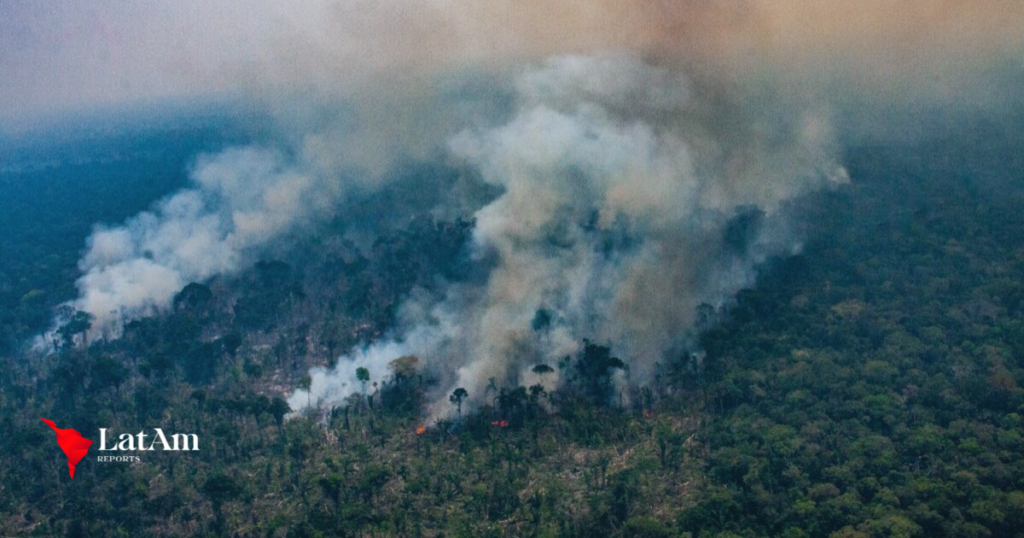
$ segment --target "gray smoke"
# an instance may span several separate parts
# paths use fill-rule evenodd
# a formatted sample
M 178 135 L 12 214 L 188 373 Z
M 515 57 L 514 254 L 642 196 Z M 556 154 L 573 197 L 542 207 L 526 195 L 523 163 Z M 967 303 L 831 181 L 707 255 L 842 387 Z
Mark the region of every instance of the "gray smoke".
M 88 240 L 87 249 L 79 264 L 83 274 L 77 283 L 81 295 L 71 305 L 94 316 L 93 335 L 117 336 L 123 321 L 158 313 L 170 304 L 174 294 L 189 282 L 206 280 L 215 275 L 235 272 L 264 246 L 285 233 L 317 221 L 332 211 L 344 184 L 331 175 L 312 167 L 307 160 L 297 162 L 274 150 L 247 147 L 231 149 L 216 155 L 199 158 L 191 174 L 192 186 L 157 203 L 152 210 L 137 215 L 120 227 L 96 229 Z
M 307 405 L 337 405 L 358 389 L 354 371 L 363 365 L 377 380 L 387 375 L 387 362 L 406 354 L 422 357 L 424 370 L 442 381 L 428 413 L 433 419 L 451 413 L 446 397 L 456 386 L 468 389 L 471 403 L 481 403 L 490 378 L 504 385 L 544 383 L 549 390 L 559 386 L 557 374 L 540 377 L 530 370 L 538 363 L 550 364 L 576 351 L 584 338 L 609 344 L 631 366 L 625 383 L 638 385 L 649 382 L 655 363 L 690 344 L 699 304 L 722 305 L 753 279 L 756 265 L 771 255 L 798 249 L 797 239 L 786 232 L 782 211 L 787 200 L 846 180 L 846 172 L 833 161 L 834 144 L 826 113 L 814 107 L 792 103 L 767 89 L 729 91 L 628 55 L 556 56 L 518 76 L 516 111 L 504 125 L 463 131 L 449 139 L 450 156 L 476 169 L 484 181 L 501 188 L 502 194 L 477 212 L 472 251 L 482 263 L 494 264 L 484 287 L 452 286 L 440 300 L 417 298 L 405 305 L 398 335 L 341 358 L 334 369 L 313 368 L 311 393 L 298 389 L 288 401 L 296 411 Z M 542 311 L 547 323 L 535 323 Z M 761 224 L 743 227 L 744 219 Z
M 423 368 L 442 381 L 431 415 L 447 413 L 446 392 L 463 385 L 478 402 L 491 376 L 504 384 L 535 384 L 530 366 L 571 354 L 584 338 L 610 344 L 631 367 L 625 383 L 644 384 L 658 361 L 691 345 L 697 305 L 721 306 L 752 279 L 759 261 L 800 247 L 786 227 L 786 202 L 846 179 L 836 162 L 828 103 L 889 137 L 892 126 L 862 113 L 864 102 L 951 104 L 1003 103 L 1009 84 L 994 83 L 1012 62 L 1017 74 L 1024 41 L 1024 4 L 1013 0 L 980 0 L 968 3 L 872 0 L 854 3 L 757 0 L 742 2 L 599 0 L 412 1 L 312 0 L 300 6 L 261 1 L 259 9 L 233 1 L 211 13 L 203 4 L 83 7 L 119 40 L 86 24 L 67 32 L 78 11 L 18 10 L 17 24 L 28 20 L 83 44 L 54 53 L 51 33 L 0 32 L 22 41 L 0 60 L 12 83 L 4 87 L 0 119 L 21 108 L 48 108 L 59 102 L 99 103 L 236 93 L 282 118 L 286 149 L 238 148 L 197 161 L 190 186 L 118 227 L 96 229 L 81 262 L 80 296 L 71 305 L 96 316 L 91 336 L 119 334 L 122 321 L 161 312 L 184 284 L 238 271 L 287 236 L 335 215 L 354 191 L 372 192 L 386 184 L 395 158 L 431 159 L 442 151 L 503 192 L 479 211 L 472 249 L 489 274 L 485 285 L 453 284 L 439 297 L 416 297 L 405 304 L 394 337 L 341 358 L 335 370 L 314 369 L 312 395 L 297 390 L 290 400 L 296 410 L 310 400 L 333 405 L 355 391 L 354 368 L 365 365 L 376 380 L 385 377 L 389 360 L 408 354 L 421 355 Z M 464 78 L 499 88 L 474 104 L 451 82 Z M 509 78 L 515 80 L 516 103 L 509 117 L 503 100 Z M 559 384 L 556 374 L 545 376 L 549 389 Z
M 204 282 L 217 275 L 230 275 L 244 269 L 288 235 L 302 232 L 336 215 L 354 195 L 372 193 L 388 185 L 396 176 L 390 172 L 395 162 L 412 159 L 427 159 L 439 152 L 446 136 L 483 114 L 495 115 L 494 106 L 479 97 L 489 90 L 468 91 L 456 81 L 411 95 L 365 96 L 317 100 L 283 97 L 274 103 L 281 138 L 276 147 L 259 146 L 237 147 L 196 159 L 189 172 L 190 186 L 155 203 L 152 208 L 115 227 L 97 226 L 88 239 L 79 267 L 83 274 L 77 282 L 79 297 L 66 305 L 94 316 L 88 338 L 119 337 L 125 322 L 163 312 L 183 286 L 191 282 Z M 47 351 L 57 329 L 68 320 L 57 319 L 52 330 L 35 341 L 36 348 Z

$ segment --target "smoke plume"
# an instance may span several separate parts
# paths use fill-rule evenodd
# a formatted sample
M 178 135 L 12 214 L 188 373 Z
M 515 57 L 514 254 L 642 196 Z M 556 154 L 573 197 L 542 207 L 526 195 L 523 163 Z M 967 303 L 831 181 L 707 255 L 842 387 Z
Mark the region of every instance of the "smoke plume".
M 624 384 L 648 383 L 657 363 L 690 345 L 699 304 L 724 305 L 737 290 L 751 283 L 759 261 L 800 248 L 785 222 L 787 201 L 846 180 L 838 163 L 834 117 L 855 118 L 865 130 L 899 131 L 863 111 L 873 101 L 933 106 L 999 104 L 1006 95 L 1005 75 L 1019 73 L 1024 31 L 1024 3 L 1008 0 L 873 0 L 844 4 L 805 0 L 776 1 L 496 0 L 492 2 L 315 0 L 294 7 L 261 0 L 207 12 L 206 8 L 112 4 L 91 16 L 106 20 L 106 33 L 68 33 L 90 57 L 51 56 L 53 37 L 44 32 L 20 45 L 4 60 L 13 82 L 0 92 L 13 107 L 46 108 L 53 101 L 111 102 L 208 93 L 240 94 L 281 121 L 282 146 L 237 148 L 198 159 L 191 172 L 192 185 L 118 227 L 97 227 L 80 262 L 79 297 L 72 306 L 95 315 L 92 334 L 118 335 L 122 321 L 161 312 L 183 285 L 243 269 L 282 238 L 335 216 L 354 192 L 372 192 L 387 184 L 395 161 L 444 158 L 469 168 L 501 193 L 475 213 L 476 225 L 470 251 L 487 277 L 484 283 L 453 283 L 436 297 L 415 296 L 404 305 L 392 336 L 340 358 L 335 369 L 313 369 L 311 393 L 296 391 L 289 400 L 295 410 L 310 402 L 334 405 L 356 390 L 355 367 L 367 367 L 375 380 L 387 376 L 387 362 L 403 355 L 420 355 L 422 368 L 441 381 L 430 415 L 447 413 L 446 394 L 460 385 L 479 403 L 486 383 L 559 385 L 558 373 L 538 377 L 530 368 L 572 354 L 584 338 L 610 345 L 631 366 Z M 66 27 L 76 8 L 35 20 L 39 29 Z M 52 88 L 50 72 L 68 73 L 64 86 Z
M 79 264 L 83 274 L 78 283 L 81 294 L 72 306 L 95 316 L 93 333 L 117 336 L 122 321 L 157 313 L 171 302 L 173 295 L 189 282 L 206 280 L 215 275 L 234 273 L 259 248 L 289 231 L 317 220 L 332 211 L 344 183 L 324 179 L 330 176 L 306 168 L 274 150 L 251 147 L 232 149 L 216 155 L 200 158 L 191 174 L 193 186 L 162 200 L 151 210 L 137 215 L 118 228 L 97 228 L 88 240 L 87 249 Z
M 756 265 L 768 256 L 797 248 L 798 242 L 785 230 L 784 204 L 796 196 L 845 180 L 845 172 L 833 161 L 834 143 L 827 115 L 821 110 L 761 95 L 712 95 L 706 83 L 628 55 L 556 56 L 518 76 L 515 113 L 501 126 L 465 130 L 449 139 L 450 155 L 477 170 L 483 180 L 500 188 L 502 194 L 477 212 L 472 249 L 479 262 L 494 264 L 483 287 L 453 286 L 440 301 L 416 300 L 405 306 L 403 326 L 394 339 L 379 342 L 340 359 L 334 370 L 313 369 L 311 391 L 297 390 L 289 400 L 293 407 L 340 404 L 357 389 L 353 371 L 361 365 L 379 377 L 387 374 L 386 363 L 402 355 L 420 355 L 425 369 L 443 382 L 429 413 L 436 418 L 449 412 L 446 395 L 458 386 L 468 389 L 470 403 L 481 401 L 491 378 L 504 387 L 543 382 L 549 390 L 557 387 L 557 375 L 539 377 L 531 368 L 573 354 L 584 338 L 609 343 L 629 365 L 628 383 L 649 383 L 655 363 L 687 346 L 700 304 L 723 305 L 738 289 L 751 283 Z

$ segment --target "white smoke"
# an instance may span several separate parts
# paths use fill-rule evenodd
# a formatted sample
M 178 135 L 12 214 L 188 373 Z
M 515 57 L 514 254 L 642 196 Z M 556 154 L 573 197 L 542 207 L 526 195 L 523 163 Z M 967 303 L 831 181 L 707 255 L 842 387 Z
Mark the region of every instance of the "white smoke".
M 79 264 L 83 274 L 77 283 L 81 295 L 71 305 L 94 316 L 92 335 L 117 336 L 123 321 L 158 313 L 169 305 L 173 297 L 185 284 L 236 271 L 260 248 L 283 234 L 330 214 L 341 194 L 341 181 L 324 171 L 298 164 L 276 151 L 252 147 L 232 149 L 199 159 L 191 174 L 192 187 L 181 191 L 157 203 L 153 209 L 135 216 L 119 227 L 96 229 L 88 240 L 87 249 Z
M 190 186 L 155 203 L 153 207 L 114 227 L 96 226 L 78 263 L 83 274 L 77 282 L 79 297 L 65 305 L 94 316 L 87 341 L 100 337 L 119 337 L 125 322 L 160 313 L 170 306 L 175 294 L 190 282 L 204 282 L 217 275 L 230 275 L 246 267 L 284 237 L 333 217 L 353 193 L 371 194 L 397 176 L 390 173 L 396 162 L 433 158 L 448 135 L 495 107 L 453 83 L 453 87 L 443 86 L 427 90 L 374 95 L 348 99 L 303 100 L 293 96 L 279 101 L 280 130 L 289 141 L 280 148 L 256 146 L 238 147 L 198 158 L 189 172 Z M 46 352 L 65 319 L 59 316 L 50 331 L 35 340 L 35 349 Z
M 447 396 L 456 386 L 468 389 L 471 403 L 480 403 L 491 378 L 506 386 L 539 382 L 531 368 L 573 354 L 584 338 L 609 343 L 630 366 L 629 383 L 648 383 L 655 363 L 688 343 L 699 304 L 720 305 L 754 278 L 754 267 L 768 256 L 797 247 L 777 214 L 787 200 L 845 179 L 845 172 L 832 161 L 833 144 L 827 118 L 817 110 L 793 105 L 777 97 L 724 96 L 669 69 L 649 65 L 630 55 L 593 57 L 567 56 L 553 58 L 517 79 L 518 109 L 508 122 L 497 127 L 464 131 L 450 139 L 450 155 L 477 169 L 484 181 L 500 187 L 504 193 L 476 213 L 473 252 L 494 266 L 483 289 L 454 285 L 442 299 L 429 304 L 412 300 L 403 311 L 404 328 L 395 339 L 379 342 L 340 359 L 333 370 L 313 369 L 311 391 L 297 390 L 288 401 L 296 411 L 311 402 L 317 405 L 339 405 L 356 390 L 353 371 L 360 365 L 383 377 L 387 362 L 407 353 L 422 357 L 425 370 L 442 381 L 428 414 L 436 418 L 450 412 Z M 764 222 L 741 247 L 730 247 L 723 238 L 735 217 L 756 207 L 766 215 Z M 541 310 L 551 322 L 540 327 L 534 322 Z M 556 388 L 557 376 L 546 376 L 547 389 Z
M 936 7 L 928 0 L 870 1 L 840 6 L 811 0 L 731 2 L 602 0 L 500 0 L 472 4 L 447 0 L 378 2 L 348 0 L 219 9 L 109 6 L 94 14 L 122 39 L 85 29 L 83 45 L 52 55 L 52 36 L 44 32 L 13 56 L 10 103 L 15 109 L 59 102 L 138 100 L 169 94 L 241 93 L 279 114 L 299 141 L 288 152 L 246 147 L 203 159 L 194 167 L 193 185 L 116 228 L 97 228 L 81 261 L 80 296 L 71 306 L 95 315 L 93 334 L 117 335 L 122 321 L 160 312 L 184 284 L 239 270 L 283 236 L 330 216 L 353 188 L 374 189 L 398 154 L 431 159 L 439 145 L 504 193 L 478 212 L 473 248 L 491 272 L 485 287 L 454 286 L 441 298 L 406 303 L 396 337 L 340 359 L 336 371 L 314 370 L 312 394 L 294 393 L 292 406 L 340 401 L 353 391 L 354 366 L 366 366 L 376 379 L 386 374 L 386 362 L 402 354 L 417 354 L 446 391 L 464 385 L 477 400 L 490 376 L 506 384 L 536 382 L 528 367 L 573 353 L 583 337 L 611 344 L 630 365 L 630 383 L 644 383 L 662 356 L 688 344 L 697 304 L 720 305 L 750 281 L 759 260 L 798 247 L 781 213 L 787 201 L 845 178 L 834 162 L 829 115 L 810 94 L 860 106 L 860 100 L 974 102 L 992 80 L 992 67 L 1021 55 L 1021 2 L 987 0 Z M 440 79 L 493 77 L 497 85 L 524 63 L 571 51 L 598 56 L 561 56 L 519 75 L 517 111 L 504 125 L 453 131 L 495 120 L 494 109 L 465 111 L 463 95 L 443 105 L 429 89 Z M 767 214 L 741 250 L 723 241 L 733 221 L 754 207 Z M 532 328 L 539 309 L 552 321 L 540 331 Z M 141 45 L 91 54 L 121 40 Z M 433 414 L 445 412 L 445 394 L 439 393 Z M 626 50 L 637 56 L 600 56 L 607 50 Z M 68 24 L 35 24 L 66 33 Z M 347 166 L 371 172 L 342 175 Z M 354 108 L 356 119 L 337 120 Z M 366 132 L 351 137 L 353 123 Z M 655 58 L 660 68 L 636 58 Z

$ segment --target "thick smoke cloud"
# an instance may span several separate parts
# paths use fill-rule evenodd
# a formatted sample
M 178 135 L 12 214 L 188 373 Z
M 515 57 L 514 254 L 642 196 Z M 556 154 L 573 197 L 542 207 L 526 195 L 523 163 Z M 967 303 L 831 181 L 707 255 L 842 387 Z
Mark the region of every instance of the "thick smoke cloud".
M 51 1 L 5 0 L 0 6 L 0 122 L 17 119 L 26 113 L 59 112 L 68 108 L 150 102 L 167 97 L 186 98 L 244 93 L 273 102 L 281 91 L 298 89 L 323 95 L 349 92 L 354 80 L 373 74 L 394 80 L 403 76 L 486 67 L 516 66 L 554 54 L 592 54 L 610 50 L 630 50 L 704 68 L 787 69 L 819 81 L 823 70 L 871 95 L 927 91 L 939 97 L 977 86 L 978 78 L 1007 56 L 1019 58 L 1024 37 L 1024 3 L 1017 0 L 862 0 L 855 2 L 808 0 L 444 0 L 308 0 L 298 3 L 246 0 L 152 2 L 144 0 Z M 387 93 L 375 75 L 367 84 Z
M 335 370 L 313 369 L 311 392 L 299 390 L 290 397 L 291 406 L 339 405 L 357 389 L 353 372 L 358 365 L 385 376 L 387 362 L 405 354 L 421 356 L 428 372 L 443 381 L 430 415 L 437 417 L 450 411 L 446 395 L 458 386 L 468 389 L 471 403 L 480 402 L 492 377 L 502 386 L 544 382 L 554 390 L 558 377 L 541 380 L 531 369 L 539 363 L 553 364 L 576 351 L 584 338 L 610 343 L 630 366 L 629 383 L 640 384 L 650 381 L 655 363 L 687 346 L 699 304 L 722 305 L 740 288 L 751 283 L 756 265 L 768 256 L 796 248 L 799 243 L 785 231 L 782 209 L 788 199 L 845 180 L 845 173 L 832 159 L 834 147 L 827 117 L 821 111 L 758 95 L 715 96 L 712 108 L 703 81 L 692 81 L 674 70 L 648 64 L 628 55 L 554 57 L 517 78 L 517 110 L 508 122 L 491 128 L 466 130 L 450 139 L 450 152 L 503 192 L 475 214 L 474 254 L 494 265 L 482 290 L 455 286 L 440 302 L 407 304 L 404 330 L 393 340 L 379 342 L 340 359 Z M 743 218 L 760 223 L 741 230 Z
M 135 216 L 121 227 L 97 229 L 88 240 L 88 247 L 79 264 L 83 274 L 78 283 L 80 297 L 72 305 L 95 316 L 93 335 L 117 336 L 122 321 L 157 313 L 170 304 L 174 294 L 188 283 L 236 271 L 263 247 L 283 234 L 317 221 L 331 214 L 345 184 L 320 170 L 309 169 L 275 150 L 251 147 L 232 149 L 216 155 L 200 158 L 191 174 L 193 186 L 160 201 L 153 209 Z
M 445 390 L 464 385 L 475 399 L 491 376 L 504 383 L 535 383 L 527 367 L 572 353 L 583 337 L 611 344 L 631 366 L 629 383 L 643 384 L 664 355 L 686 347 L 698 304 L 720 305 L 751 280 L 757 262 L 800 246 L 786 228 L 785 202 L 845 179 L 836 163 L 832 117 L 836 111 L 890 135 L 893 127 L 862 113 L 865 101 L 935 105 L 1001 103 L 1006 96 L 1002 75 L 1019 72 L 1024 32 L 1024 4 L 1013 0 L 870 0 L 846 4 L 813 0 L 773 1 L 499 0 L 474 4 L 455 0 L 313 0 L 296 7 L 262 0 L 229 1 L 215 8 L 185 0 L 172 6 L 140 2 L 100 2 L 83 13 L 76 3 L 41 11 L 28 1 L 1 8 L 0 24 L 23 25 L 0 35 L 3 50 L 0 118 L 17 116 L 20 109 L 57 110 L 61 102 L 83 105 L 217 94 L 239 96 L 280 119 L 282 148 L 238 148 L 197 161 L 192 185 L 118 227 L 97 229 L 87 244 L 75 307 L 95 315 L 94 334 L 117 335 L 121 321 L 160 312 L 184 284 L 238 271 L 283 238 L 334 215 L 354 191 L 380 189 L 396 160 L 446 157 L 470 167 L 503 194 L 478 212 L 472 249 L 489 274 L 485 287 L 454 283 L 441 298 L 418 298 L 405 305 L 395 337 L 340 359 L 337 371 L 314 370 L 313 394 L 295 393 L 290 401 L 296 409 L 310 402 L 336 403 L 352 391 L 354 366 L 366 365 L 376 379 L 386 375 L 386 362 L 403 354 L 419 354 Z M 445 394 L 438 392 L 434 416 L 446 412 Z M 507 88 L 515 88 L 511 113 L 504 102 Z M 551 321 L 534 329 L 539 310 Z M 52 42 L 70 43 L 55 54 Z

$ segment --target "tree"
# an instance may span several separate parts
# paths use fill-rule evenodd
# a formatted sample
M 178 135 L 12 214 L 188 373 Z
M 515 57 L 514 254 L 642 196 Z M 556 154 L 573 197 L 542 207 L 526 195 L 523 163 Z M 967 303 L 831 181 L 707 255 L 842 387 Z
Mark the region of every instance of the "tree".
M 222 508 L 223 503 L 234 499 L 241 493 L 241 489 L 234 479 L 226 474 L 222 473 L 216 473 L 209 477 L 202 486 L 201 491 L 210 499 L 215 516 L 217 530 L 220 531 L 224 528 L 225 523 Z
M 291 410 L 287 402 L 279 397 L 275 397 L 270 404 L 268 410 L 274 418 L 279 428 L 283 427 L 284 418 Z M 304 376 L 308 378 L 310 376 Z
M 610 347 L 594 344 L 586 340 L 583 350 L 576 364 L 576 368 L 586 393 L 595 404 L 605 404 L 609 399 L 611 391 L 611 376 L 613 370 L 625 368 L 625 364 L 619 359 L 611 355 Z
M 235 357 L 237 352 L 243 341 L 241 335 L 233 331 L 224 336 L 221 340 L 226 353 L 233 358 Z
M 93 363 L 92 370 L 92 376 L 95 383 L 100 386 L 107 387 L 112 387 L 116 390 L 120 389 L 121 384 L 130 376 L 128 371 L 121 362 L 109 357 L 104 356 L 99 358 Z
M 627 538 L 669 538 L 672 534 L 663 523 L 651 517 L 639 516 L 629 519 L 622 528 L 621 536 Z
M 396 382 L 411 378 L 415 375 L 419 361 L 418 357 L 411 355 L 407 355 L 391 361 L 387 364 L 394 374 Z
M 300 380 L 300 389 L 307 391 L 307 406 L 312 408 L 311 401 L 311 385 L 312 381 L 311 376 L 307 375 L 302 376 Z
M 212 292 L 208 286 L 194 282 L 187 285 L 179 292 L 174 297 L 172 303 L 174 310 L 188 309 L 191 310 L 199 310 L 206 307 L 210 302 L 213 297 Z
M 66 346 L 71 347 L 74 343 L 74 336 L 81 335 L 81 340 L 83 348 L 89 346 L 86 337 L 87 332 L 91 327 L 91 323 L 95 318 L 92 314 L 82 311 L 75 311 L 71 316 L 69 321 L 58 330 L 61 335 Z
M 364 367 L 358 367 L 356 371 L 356 375 L 357 379 L 362 385 L 362 391 L 365 396 L 366 393 L 366 385 L 370 378 L 370 374 L 368 369 Z
M 468 395 L 468 391 L 464 388 L 460 387 L 455 389 L 449 398 L 450 402 L 457 406 L 457 410 L 460 420 L 462 416 L 461 409 L 462 404 L 464 400 Z
M 539 375 L 543 376 L 550 373 L 554 371 L 551 367 L 545 364 L 537 364 L 532 368 L 532 372 Z

